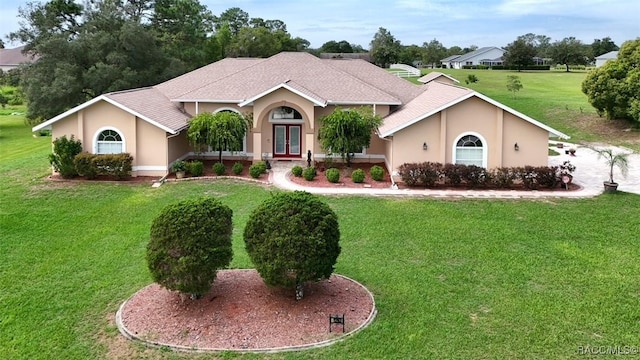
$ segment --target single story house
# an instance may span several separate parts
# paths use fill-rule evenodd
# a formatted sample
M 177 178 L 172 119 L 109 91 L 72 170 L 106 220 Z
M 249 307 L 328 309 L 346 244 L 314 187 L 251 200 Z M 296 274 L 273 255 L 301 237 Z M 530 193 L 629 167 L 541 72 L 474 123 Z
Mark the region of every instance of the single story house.
M 16 68 L 21 64 L 27 63 L 31 63 L 35 61 L 34 57 L 27 55 L 23 54 L 24 45 L 16 48 L 8 49 L 0 49 L 0 70 L 5 71 L 5 72 Z
M 460 82 L 456 79 L 448 75 L 438 72 L 433 71 L 427 74 L 416 80 L 421 83 L 426 84 L 432 81 L 436 81 L 447 84 L 454 85 Z
M 504 49 L 496 47 L 483 47 L 462 55 L 453 55 L 441 60 L 441 64 L 448 68 L 457 69 L 461 69 L 465 66 L 482 65 L 490 66 L 503 65 L 503 57 L 506 52 Z
M 600 67 L 610 60 L 614 60 L 617 59 L 618 53 L 618 51 L 610 51 L 610 52 L 603 54 L 599 56 L 595 57 L 595 65 L 596 67 Z
M 315 161 L 327 157 L 318 140 L 318 131 L 322 124 L 322 118 L 338 108 L 371 107 L 374 113 L 382 117 L 384 123 L 372 136 L 370 146 L 355 154 L 355 161 L 384 162 L 391 173 L 404 163 L 430 161 L 475 164 L 489 168 L 508 166 L 547 165 L 549 137 L 569 138 L 565 134 L 470 89 L 434 81 L 421 85 L 415 85 L 363 60 L 349 59 L 321 59 L 305 52 L 283 52 L 268 58 L 227 58 L 151 87 L 109 93 L 98 96 L 34 127 L 33 131 L 50 127 L 53 139 L 73 135 L 82 141 L 84 151 L 95 153 L 130 153 L 133 158 L 133 176 L 162 176 L 168 173 L 173 162 L 196 155 L 186 137 L 190 117 L 203 112 L 231 111 L 251 115 L 252 123 L 242 148 L 232 152 L 224 152 L 224 157 L 257 160 L 263 159 L 306 160 L 308 150 Z M 208 151 L 197 155 L 216 158 L 218 152 Z

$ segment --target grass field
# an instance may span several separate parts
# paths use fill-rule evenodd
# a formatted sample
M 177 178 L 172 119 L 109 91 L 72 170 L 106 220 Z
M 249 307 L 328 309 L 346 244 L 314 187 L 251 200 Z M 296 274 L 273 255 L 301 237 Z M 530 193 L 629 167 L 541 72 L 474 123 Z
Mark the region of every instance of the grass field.
M 594 109 L 589 103 L 586 96 L 581 91 L 581 85 L 587 73 L 586 71 L 573 71 L 568 73 L 561 71 L 527 71 L 519 72 L 513 71 L 450 69 L 426 69 L 422 72 L 438 71 L 449 75 L 460 81 L 460 85 L 471 88 L 498 101 L 571 136 L 573 142 L 601 142 L 625 146 L 640 152 L 640 133 L 634 125 L 624 121 L 612 121 L 599 117 Z M 506 87 L 508 74 L 519 76 L 524 88 L 518 92 L 515 99 Z M 470 73 L 479 78 L 479 82 L 466 84 L 465 81 Z M 409 80 L 416 82 L 415 78 Z
M 189 358 L 296 359 L 437 359 L 578 358 L 580 346 L 640 346 L 640 313 L 637 306 L 640 299 L 640 248 L 636 243 L 640 225 L 635 219 L 640 211 L 640 196 L 622 193 L 581 200 L 516 201 L 403 199 L 399 198 L 324 197 L 340 218 L 342 251 L 336 271 L 360 281 L 374 293 L 379 313 L 372 326 L 343 342 L 327 348 L 297 353 L 265 355 L 208 355 L 176 354 L 161 350 L 150 350 L 123 340 L 113 325 L 114 314 L 121 302 L 151 281 L 144 259 L 150 223 L 163 206 L 182 198 L 214 195 L 234 210 L 234 268 L 252 267 L 240 238 L 249 213 L 273 190 L 243 183 L 223 182 L 190 182 L 166 185 L 155 189 L 147 185 L 57 183 L 45 180 L 51 138 L 34 138 L 19 116 L 0 115 L 0 358 L 13 359 Z

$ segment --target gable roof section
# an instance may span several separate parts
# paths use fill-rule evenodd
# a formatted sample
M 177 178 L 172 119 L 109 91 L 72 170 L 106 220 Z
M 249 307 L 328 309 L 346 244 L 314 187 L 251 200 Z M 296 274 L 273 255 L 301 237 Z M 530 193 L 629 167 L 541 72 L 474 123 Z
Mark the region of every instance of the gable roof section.
M 507 51 L 506 50 L 496 47 L 484 47 L 475 50 L 471 52 L 464 54 L 459 57 L 455 59 L 455 62 L 462 62 L 472 58 L 483 54 L 491 50 L 495 49 L 500 50 L 503 54 Z
M 430 73 L 425 75 L 418 79 L 416 80 L 418 81 L 425 84 L 435 80 L 442 76 L 448 78 L 456 83 L 460 82 L 456 79 L 446 74 L 438 72 L 432 72 Z
M 294 82 L 288 80 L 283 83 L 259 93 L 242 102 L 238 104 L 241 107 L 248 105 L 252 103 L 256 100 L 273 92 L 279 89 L 283 88 L 300 96 L 313 103 L 318 106 L 325 107 L 327 104 L 327 100 L 322 98 L 300 85 Z
M 618 53 L 618 51 L 610 51 L 610 52 L 603 54 L 599 56 L 595 57 L 595 59 L 600 60 L 606 60 L 613 59 L 617 59 Z
M 454 60 L 463 55 L 452 55 L 450 56 L 440 60 L 442 62 L 449 62 Z
M 98 96 L 32 128 L 32 131 L 37 131 L 46 127 L 76 112 L 86 108 L 100 101 L 105 101 L 171 134 L 176 134 L 188 125 L 189 116 L 183 113 L 160 92 L 156 89 L 152 88 L 137 89 L 110 93 Z
M 302 92 L 317 100 L 326 99 L 326 103 L 380 104 L 399 105 L 403 103 L 394 92 L 394 88 L 389 89 L 377 87 L 375 83 L 391 82 L 394 76 L 386 72 L 378 73 L 372 70 L 376 66 L 361 60 L 322 60 L 310 54 L 302 52 L 283 52 L 266 59 L 250 62 L 248 66 L 240 67 L 244 64 L 229 66 L 238 71 L 228 73 L 224 76 L 208 76 L 213 80 L 200 87 L 192 87 L 192 91 L 185 92 L 177 96 L 167 96 L 173 101 L 230 102 L 248 104 L 247 99 L 256 100 L 255 96 L 289 82 L 296 84 L 297 89 L 306 89 Z M 331 66 L 332 62 L 353 62 L 357 64 L 370 74 L 370 79 L 364 80 L 350 72 L 344 71 L 341 67 Z M 156 86 L 163 92 L 171 81 Z M 400 92 L 413 91 L 412 87 L 405 87 Z M 239 59 L 226 59 L 230 62 L 244 62 Z M 211 67 L 209 71 L 215 71 L 217 67 Z M 378 79 L 382 76 L 389 77 L 386 79 Z M 408 99 L 413 97 L 402 96 Z
M 379 127 L 378 132 L 380 137 L 387 137 L 426 118 L 475 96 L 536 126 L 548 131 L 550 136 L 555 136 L 566 139 L 571 137 L 554 129 L 505 105 L 472 90 L 454 85 L 445 84 L 437 82 L 432 82 L 424 86 L 428 88 L 423 93 L 397 111 L 391 114 L 384 119 L 383 125 Z

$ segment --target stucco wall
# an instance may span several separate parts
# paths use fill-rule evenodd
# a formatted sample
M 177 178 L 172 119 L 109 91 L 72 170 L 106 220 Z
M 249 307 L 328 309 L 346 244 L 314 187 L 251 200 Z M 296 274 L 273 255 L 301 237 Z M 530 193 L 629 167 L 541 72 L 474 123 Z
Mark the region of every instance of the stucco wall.
M 168 163 L 171 164 L 176 160 L 184 157 L 188 153 L 193 150 L 189 144 L 186 134 L 188 131 L 184 130 L 177 135 L 169 137 L 168 140 Z
M 538 166 L 548 166 L 548 131 L 540 128 L 528 122 L 521 120 L 508 112 L 504 112 L 504 126 L 503 157 L 502 166 L 506 167 L 527 165 Z M 514 143 L 518 143 L 519 151 L 514 150 Z
M 168 152 L 166 139 L 167 133 L 163 130 L 137 117 L 136 122 L 136 141 L 137 147 L 136 151 L 137 155 L 135 171 L 137 176 L 145 176 L 164 175 L 167 171 L 167 156 Z
M 393 136 L 393 148 L 391 156 L 391 161 L 395 169 L 405 163 L 424 162 L 428 161 L 435 162 L 441 162 L 442 152 L 440 145 L 440 112 L 411 126 L 396 132 Z M 423 144 L 427 142 L 427 151 L 423 150 Z

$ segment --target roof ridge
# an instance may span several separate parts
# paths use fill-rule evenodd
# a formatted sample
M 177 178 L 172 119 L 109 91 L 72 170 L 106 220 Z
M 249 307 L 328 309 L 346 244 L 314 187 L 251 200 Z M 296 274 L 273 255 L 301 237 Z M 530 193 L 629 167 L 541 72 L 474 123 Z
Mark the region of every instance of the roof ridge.
M 354 75 L 346 71 L 330 65 L 326 65 L 335 70 L 348 75 L 349 77 L 353 78 L 357 81 L 375 89 L 385 94 L 398 101 L 402 104 L 403 102 L 395 95 L 383 90 L 376 86 L 370 83 L 365 81 Z M 322 63 L 332 61 L 362 61 L 367 64 L 371 64 L 363 59 L 338 59 L 340 60 L 332 59 L 323 59 L 317 58 Z

